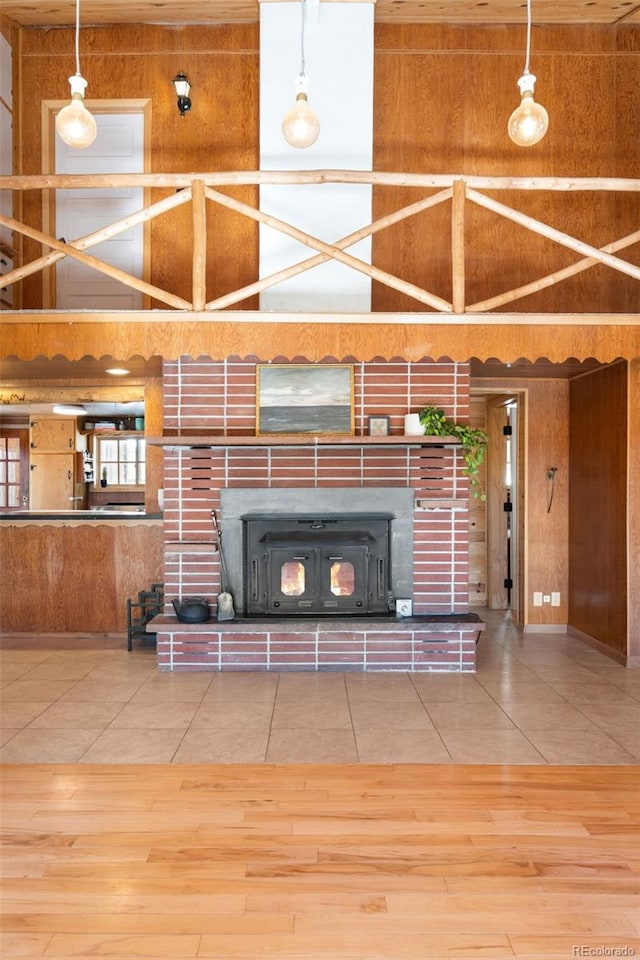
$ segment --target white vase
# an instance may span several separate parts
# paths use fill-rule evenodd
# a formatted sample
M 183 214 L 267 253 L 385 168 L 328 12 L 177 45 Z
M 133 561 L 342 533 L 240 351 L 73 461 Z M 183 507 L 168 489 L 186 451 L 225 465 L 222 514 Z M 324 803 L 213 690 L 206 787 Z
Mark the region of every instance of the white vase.
M 424 428 L 420 421 L 420 417 L 418 413 L 409 413 L 404 416 L 404 431 L 405 435 L 424 435 Z

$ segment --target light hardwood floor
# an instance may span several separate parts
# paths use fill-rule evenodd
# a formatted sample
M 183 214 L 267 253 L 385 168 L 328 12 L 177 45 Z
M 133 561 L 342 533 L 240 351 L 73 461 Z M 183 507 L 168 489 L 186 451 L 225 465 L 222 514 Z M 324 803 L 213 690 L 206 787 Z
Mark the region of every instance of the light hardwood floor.
M 19 765 L 6 766 L 3 775 L 3 923 L 0 944 L 3 958 L 227 958 L 231 960 L 424 960 L 428 958 L 553 958 L 634 956 L 640 953 L 638 902 L 638 775 L 635 767 L 423 765 Z

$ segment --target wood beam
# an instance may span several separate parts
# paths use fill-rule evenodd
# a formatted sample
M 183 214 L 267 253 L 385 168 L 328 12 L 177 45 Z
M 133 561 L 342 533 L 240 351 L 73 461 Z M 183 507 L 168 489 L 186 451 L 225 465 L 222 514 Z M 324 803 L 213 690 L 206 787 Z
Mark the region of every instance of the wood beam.
M 507 363 L 521 358 L 533 361 L 543 358 L 560 363 L 571 357 L 582 360 L 592 357 L 605 364 L 619 358 L 640 359 L 640 317 L 636 314 L 545 315 L 527 314 L 476 315 L 430 314 L 336 314 L 331 316 L 307 314 L 262 314 L 258 312 L 225 312 L 221 314 L 159 311 L 119 314 L 46 314 L 20 311 L 2 315 L 4 334 L 0 342 L 0 359 L 14 356 L 26 361 L 39 356 L 53 357 L 63 352 L 69 361 L 87 356 L 116 355 L 123 360 L 133 356 L 151 357 L 206 356 L 216 359 L 232 356 L 290 357 L 301 353 L 310 360 L 355 356 L 365 361 L 374 357 L 400 357 L 409 361 L 446 358 L 463 363 L 473 356 L 485 361 L 493 356 Z

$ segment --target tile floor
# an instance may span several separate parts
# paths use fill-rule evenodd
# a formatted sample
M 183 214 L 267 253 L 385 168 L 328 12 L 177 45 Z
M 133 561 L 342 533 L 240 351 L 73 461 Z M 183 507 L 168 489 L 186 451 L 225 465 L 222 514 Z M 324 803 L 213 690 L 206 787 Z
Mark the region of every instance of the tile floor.
M 499 612 L 480 611 L 488 625 L 478 645 L 478 666 L 476 675 L 384 673 L 162 673 L 156 669 L 154 647 L 144 644 L 127 654 L 122 638 L 68 637 L 5 637 L 0 641 L 1 761 L 11 763 L 257 763 L 404 763 L 638 764 L 640 756 L 640 670 L 629 670 L 573 638 L 557 634 L 522 634 Z

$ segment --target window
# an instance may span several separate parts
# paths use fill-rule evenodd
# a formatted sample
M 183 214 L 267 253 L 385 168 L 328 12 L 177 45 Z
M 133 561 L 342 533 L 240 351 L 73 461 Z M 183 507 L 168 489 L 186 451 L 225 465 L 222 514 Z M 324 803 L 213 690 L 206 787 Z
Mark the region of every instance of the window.
M 111 437 L 107 438 L 95 437 L 96 481 L 105 486 L 124 486 L 145 485 L 145 439 L 130 436 L 120 438 Z
M 0 441 L 0 507 L 7 508 L 17 508 L 21 506 L 22 491 L 21 486 L 21 453 L 19 437 L 1 436 Z

